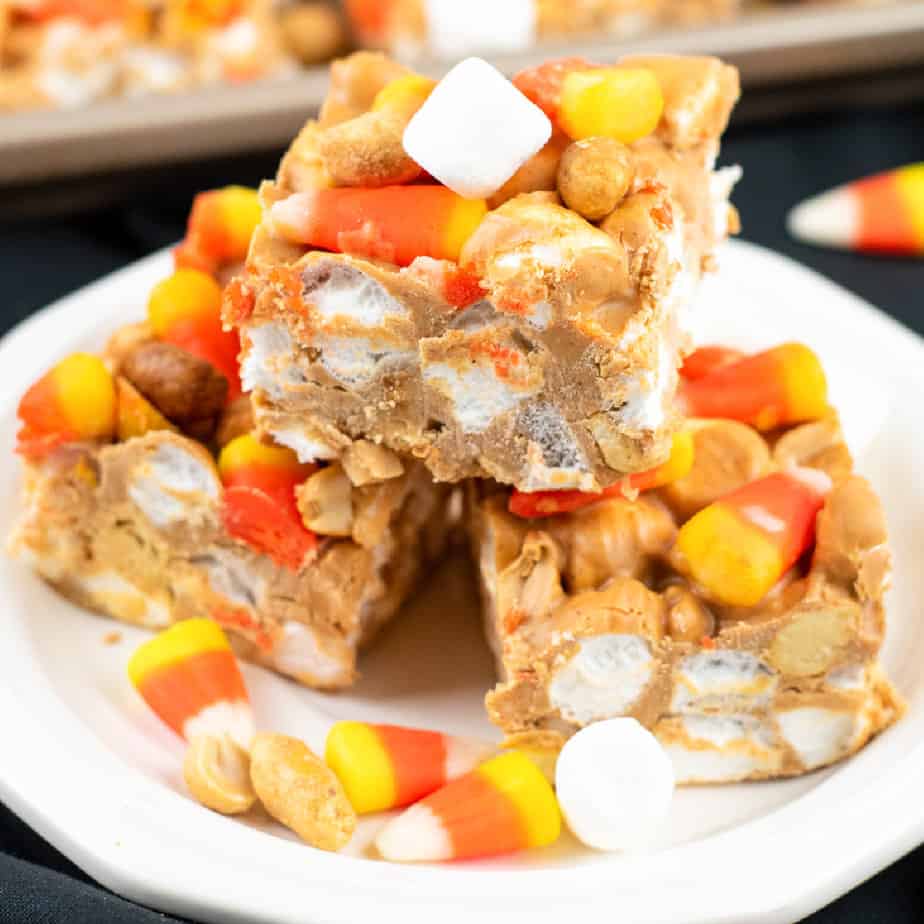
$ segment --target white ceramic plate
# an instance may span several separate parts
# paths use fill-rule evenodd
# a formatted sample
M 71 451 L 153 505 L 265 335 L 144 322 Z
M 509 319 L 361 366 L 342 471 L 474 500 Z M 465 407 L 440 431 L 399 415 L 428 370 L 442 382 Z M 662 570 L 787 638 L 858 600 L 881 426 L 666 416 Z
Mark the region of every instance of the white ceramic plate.
M 5 725 L 0 768 L 0 797 L 88 873 L 115 891 L 149 906 L 214 922 L 257 921 L 278 924 L 356 924 L 368 920 L 421 924 L 481 921 L 608 921 L 733 923 L 794 921 L 849 889 L 924 839 L 920 781 L 924 772 L 924 699 L 919 666 L 924 660 L 924 634 L 917 628 L 924 583 L 919 551 L 924 545 L 924 448 L 920 404 L 924 389 L 924 347 L 918 338 L 871 307 L 803 268 L 754 246 L 734 242 L 725 252 L 723 272 L 708 292 L 709 337 L 753 347 L 798 337 L 816 347 L 824 359 L 862 469 L 880 489 L 890 519 L 897 571 L 885 659 L 888 671 L 910 703 L 908 716 L 847 764 L 794 781 L 689 789 L 679 792 L 659 842 L 648 852 L 632 855 L 592 854 L 565 836 L 555 848 L 491 862 L 407 868 L 367 859 L 365 848 L 379 820 L 365 822 L 348 856 L 325 854 L 302 845 L 265 819 L 244 823 L 209 813 L 186 797 L 179 777 L 182 745 L 151 716 L 127 683 L 124 663 L 144 632 L 121 627 L 121 642 L 106 644 L 103 637 L 116 627 L 61 600 L 21 564 L 0 561 L 0 710 Z M 479 703 L 492 678 L 469 576 L 462 562 L 449 562 L 362 663 L 364 677 L 352 692 L 335 696 L 310 692 L 255 667 L 244 668 L 263 725 L 302 736 L 318 748 L 331 719 L 349 717 L 429 726 L 456 732 L 493 735 Z M 0 507 L 4 529 L 16 514 L 19 473 L 12 452 L 16 398 L 38 373 L 69 350 L 98 347 L 110 329 L 140 316 L 150 285 L 169 271 L 169 256 L 162 252 L 66 298 L 16 329 L 0 346 Z

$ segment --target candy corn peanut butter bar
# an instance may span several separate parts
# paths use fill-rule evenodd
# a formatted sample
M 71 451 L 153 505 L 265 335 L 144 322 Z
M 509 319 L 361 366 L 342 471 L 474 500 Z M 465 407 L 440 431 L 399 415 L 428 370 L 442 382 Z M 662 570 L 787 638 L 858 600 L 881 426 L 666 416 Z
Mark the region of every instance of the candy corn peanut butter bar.
M 445 536 L 444 492 L 420 464 L 359 440 L 336 462 L 323 465 L 300 463 L 292 450 L 255 439 L 249 399 L 241 393 L 238 335 L 221 329 L 221 279 L 239 268 L 259 212 L 255 191 L 233 186 L 200 194 L 194 204 L 185 238 L 175 251 L 175 271 L 150 291 L 146 321 L 117 330 L 100 356 L 78 353 L 65 358 L 33 384 L 20 400 L 17 450 L 25 461 L 24 511 L 11 539 L 11 550 L 72 600 L 124 621 L 156 629 L 196 616 L 210 618 L 227 628 L 240 652 L 310 685 L 327 689 L 348 685 L 354 678 L 357 652 L 396 611 L 411 590 L 425 562 L 441 554 Z
M 502 679 L 486 699 L 490 718 L 508 733 L 559 732 L 565 735 L 596 720 L 621 715 L 634 716 L 654 732 L 671 755 L 678 782 L 719 782 L 796 775 L 852 754 L 902 713 L 902 704 L 876 661 L 885 629 L 883 597 L 891 573 L 883 509 L 868 482 L 855 473 L 834 412 L 827 407 L 823 375 L 809 350 L 793 343 L 749 358 L 725 350 L 694 357 L 680 395 L 689 408 L 709 406 L 711 417 L 686 421 L 696 451 L 685 475 L 659 487 L 578 499 L 573 491 L 530 498 L 508 490 L 483 491 L 473 502 L 472 531 L 480 569 L 486 627 Z
M 480 0 L 461 5 L 455 0 L 347 0 L 345 6 L 357 38 L 366 46 L 386 49 L 405 61 L 427 56 L 453 60 L 470 53 L 513 53 L 526 51 L 540 41 L 595 37 L 629 38 L 663 26 L 694 25 L 726 20 L 735 16 L 740 6 L 739 0 L 566 0 L 506 0 L 502 3 Z
M 519 74 L 511 82 L 478 58 L 462 62 L 437 85 L 378 54 L 360 53 L 333 63 L 331 91 L 318 120 L 307 123 L 282 160 L 276 180 L 263 185 L 264 217 L 254 236 L 246 269 L 227 290 L 223 319 L 241 332 L 243 385 L 252 393 L 259 432 L 295 450 L 302 461 L 336 458 L 361 439 L 421 460 L 439 482 L 486 476 L 524 490 L 555 489 L 600 490 L 630 472 L 650 469 L 668 458 L 677 421 L 673 400 L 678 368 L 696 318 L 690 306 L 701 275 L 713 267 L 715 247 L 737 223 L 728 199 L 738 168 L 714 169 L 720 137 L 739 92 L 736 71 L 713 58 L 629 58 L 607 68 L 577 59 L 558 60 Z

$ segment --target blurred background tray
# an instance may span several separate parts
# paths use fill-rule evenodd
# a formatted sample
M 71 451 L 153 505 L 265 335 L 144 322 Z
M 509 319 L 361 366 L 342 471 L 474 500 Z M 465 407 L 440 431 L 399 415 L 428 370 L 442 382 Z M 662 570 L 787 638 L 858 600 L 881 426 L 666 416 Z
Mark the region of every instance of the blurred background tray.
M 304 70 L 298 77 L 178 95 L 98 103 L 84 109 L 0 115 L 0 184 L 13 185 L 157 164 L 161 165 L 211 155 L 262 150 L 285 144 L 319 105 L 326 90 L 327 68 Z M 527 53 L 494 58 L 496 64 L 509 74 L 552 57 L 578 54 L 604 61 L 633 52 L 714 53 L 738 65 L 747 88 L 775 88 L 772 94 L 748 94 L 742 117 L 774 116 L 810 105 L 821 95 L 827 105 L 838 92 L 837 76 L 924 65 L 924 1 L 846 7 L 829 4 L 798 4 L 751 10 L 725 26 L 655 32 L 633 40 L 556 43 L 544 43 Z M 437 77 L 447 67 L 445 61 L 419 61 L 418 68 Z M 920 92 L 924 87 L 920 74 L 911 78 L 901 75 L 904 92 Z M 801 87 L 796 94 L 776 92 L 781 85 L 815 80 L 815 89 Z

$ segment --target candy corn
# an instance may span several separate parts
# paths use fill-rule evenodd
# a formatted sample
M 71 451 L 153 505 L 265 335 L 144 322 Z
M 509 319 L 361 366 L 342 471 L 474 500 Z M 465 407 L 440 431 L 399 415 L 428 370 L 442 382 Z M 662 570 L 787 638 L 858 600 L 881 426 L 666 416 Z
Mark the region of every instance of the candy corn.
M 212 621 L 205 619 L 190 619 L 178 623 L 160 633 L 137 649 L 128 664 L 129 679 L 149 706 L 168 727 L 190 742 L 202 735 L 229 735 L 240 747 L 248 749 L 255 730 L 249 697 L 235 657 L 222 630 Z
M 59 18 L 79 19 L 89 25 L 100 25 L 107 22 L 117 21 L 126 17 L 129 13 L 132 5 L 126 0 L 38 0 L 38 2 L 23 4 L 16 10 L 33 19 L 41 21 Z
M 255 190 L 238 186 L 230 186 L 225 188 L 201 193 L 195 197 L 188 221 L 186 237 L 174 251 L 175 265 L 179 268 L 192 268 L 214 275 L 225 265 L 245 260 L 252 234 L 261 218 L 261 207 Z
M 664 102 L 660 85 L 654 73 L 648 69 L 622 68 L 600 68 L 587 70 L 573 70 L 566 75 L 562 84 L 558 121 L 561 128 L 572 138 L 576 140 L 592 137 L 611 137 L 623 143 L 631 143 L 653 132 L 657 126 L 663 110 Z
M 90 354 L 75 353 L 61 361 L 27 390 L 20 402 L 16 413 L 23 424 L 17 436 L 17 452 L 32 460 L 38 460 L 60 445 L 80 440 L 111 439 L 116 429 L 116 394 L 112 377 L 101 359 Z
M 472 770 L 494 750 L 491 746 L 474 741 L 434 732 L 391 725 L 377 725 L 351 721 L 342 721 L 335 724 L 329 732 L 326 744 L 325 761 L 334 770 L 344 787 L 351 803 L 359 814 L 382 811 L 411 804 L 435 791 L 452 779 Z
M 463 245 L 480 223 L 488 209 L 482 199 L 465 199 L 442 186 L 413 185 L 409 186 L 391 186 L 374 189 L 354 188 L 335 188 L 296 193 L 272 206 L 270 216 L 279 232 L 291 241 L 329 250 L 367 256 L 406 266 L 420 255 L 457 261 Z
M 117 437 L 120 442 L 134 437 L 141 436 L 150 431 L 163 430 L 177 431 L 176 427 L 125 378 L 119 377 L 116 382 L 118 404 L 117 421 Z
M 851 250 L 911 255 L 924 253 L 924 163 L 916 163 L 838 187 L 801 203 L 790 212 L 787 227 L 793 236 L 809 243 Z
M 398 113 L 408 118 L 414 114 L 426 100 L 436 85 L 432 79 L 416 74 L 408 74 L 390 81 L 376 96 L 371 107 L 373 112 L 386 111 Z
M 752 606 L 759 602 L 782 576 L 814 542 L 816 516 L 824 502 L 824 494 L 819 490 L 817 472 L 812 472 L 814 479 L 802 478 L 795 472 L 778 472 L 752 482 L 711 504 L 693 516 L 680 530 L 675 547 L 679 566 L 685 570 L 718 601 L 735 606 Z
M 512 493 L 508 505 L 509 511 L 514 515 L 526 518 L 545 517 L 572 511 L 607 498 L 618 497 L 631 497 L 638 493 L 657 488 L 686 476 L 692 468 L 694 457 L 694 443 L 692 433 L 680 430 L 674 437 L 670 456 L 665 462 L 649 470 L 627 475 L 600 493 L 583 492 L 574 490 L 525 492 L 515 489 Z
M 297 571 L 307 555 L 317 547 L 316 535 L 305 528 L 296 504 L 295 489 L 318 467 L 312 464 L 301 464 L 292 450 L 263 445 L 250 433 L 229 441 L 219 455 L 219 471 L 225 488 L 223 496 L 223 521 L 230 534 L 270 557 L 280 565 Z
M 386 37 L 388 27 L 394 6 L 394 0 L 345 0 L 345 6 L 347 14 L 362 44 L 367 43 L 374 45 L 381 45 Z
M 525 96 L 542 109 L 555 124 L 558 118 L 563 83 L 567 75 L 575 71 L 595 69 L 595 65 L 580 56 L 550 60 L 538 66 L 522 70 L 512 78 L 512 82 Z
M 206 29 L 226 24 L 241 13 L 243 6 L 242 0 L 167 0 L 165 14 L 170 26 L 169 31 L 185 36 L 195 35 Z
M 681 377 L 692 381 L 703 378 L 720 368 L 744 358 L 745 354 L 741 351 L 730 347 L 712 345 L 698 348 L 685 359 L 679 371 Z
M 148 301 L 148 319 L 156 336 L 212 363 L 228 379 L 228 402 L 241 395 L 238 358 L 240 347 L 237 332 L 222 330 L 221 313 L 222 291 L 217 282 L 207 274 L 198 269 L 180 268 L 153 288 Z
M 376 846 L 385 859 L 396 861 L 433 861 L 484 857 L 552 844 L 559 837 L 561 823 L 560 811 L 551 786 L 537 766 L 525 756 L 515 751 L 510 751 L 488 761 L 412 806 L 384 827 L 377 837 Z
M 815 353 L 804 344 L 788 343 L 719 367 L 701 377 L 692 379 L 688 376 L 682 381 L 678 394 L 678 401 L 686 416 L 734 419 L 749 424 L 759 430 L 769 430 L 782 425 L 820 419 L 828 412 L 827 387 L 824 372 Z

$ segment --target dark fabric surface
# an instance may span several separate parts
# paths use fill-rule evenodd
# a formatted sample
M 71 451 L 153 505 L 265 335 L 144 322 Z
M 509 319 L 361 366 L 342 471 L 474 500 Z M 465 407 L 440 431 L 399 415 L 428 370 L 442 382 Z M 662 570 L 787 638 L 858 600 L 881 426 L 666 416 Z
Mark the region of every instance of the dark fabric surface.
M 861 175 L 920 159 L 924 128 L 924 103 L 849 111 L 732 129 L 724 149 L 722 163 L 742 163 L 746 175 L 734 198 L 745 220 L 742 237 L 790 255 L 856 292 L 916 330 L 924 334 L 924 261 L 874 258 L 816 250 L 793 242 L 785 233 L 784 216 L 790 207 L 810 194 Z M 0 223 L 0 332 L 48 302 L 179 237 L 191 196 L 198 189 L 234 182 L 253 184 L 272 172 L 278 153 L 261 156 L 207 163 L 124 178 L 121 186 L 110 181 L 80 189 L 81 211 L 67 216 L 66 198 L 74 194 L 74 185 L 40 193 L 58 217 Z M 0 806 L 0 924 L 111 924 L 160 922 L 176 920 L 141 909 L 93 885 L 85 875 L 7 810 Z M 910 924 L 924 920 L 924 851 L 923 847 L 809 919 L 810 924 Z M 8 196 L 24 196 L 21 192 L 0 190 L 0 207 Z

